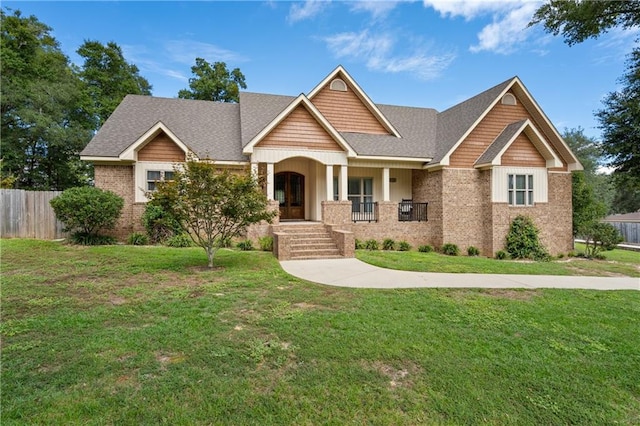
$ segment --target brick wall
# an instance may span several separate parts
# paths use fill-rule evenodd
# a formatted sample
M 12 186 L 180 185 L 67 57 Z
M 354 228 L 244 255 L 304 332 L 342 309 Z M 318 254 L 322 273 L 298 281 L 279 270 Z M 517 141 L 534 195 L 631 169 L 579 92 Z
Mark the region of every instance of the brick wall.
M 140 214 L 139 209 L 135 209 L 135 216 L 134 212 L 134 169 L 132 165 L 123 166 L 99 165 L 94 165 L 95 177 L 95 186 L 101 189 L 111 191 L 124 199 L 124 205 L 121 216 L 115 228 L 111 235 L 121 240 L 125 240 L 130 233 L 134 231 L 134 224 L 140 222 L 140 216 L 133 217 Z
M 429 172 L 425 170 L 412 170 L 412 193 L 414 202 L 428 202 L 428 231 L 425 235 L 425 240 L 418 245 L 428 244 L 439 248 L 443 243 L 443 170 L 433 172 Z

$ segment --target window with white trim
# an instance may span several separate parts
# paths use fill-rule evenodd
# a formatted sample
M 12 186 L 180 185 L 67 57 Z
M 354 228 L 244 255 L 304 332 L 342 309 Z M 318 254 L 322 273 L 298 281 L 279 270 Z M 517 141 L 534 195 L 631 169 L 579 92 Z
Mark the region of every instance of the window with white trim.
M 348 200 L 352 201 L 352 212 L 360 212 L 362 207 L 367 212 L 372 211 L 373 201 L 373 178 L 348 178 Z
M 174 171 L 162 170 L 146 170 L 146 191 L 155 191 L 157 188 L 157 182 L 165 181 L 169 181 L 173 180 L 174 176 Z
M 534 179 L 532 174 L 508 174 L 508 204 L 511 206 L 531 206 L 534 204 L 533 189 L 533 183 Z

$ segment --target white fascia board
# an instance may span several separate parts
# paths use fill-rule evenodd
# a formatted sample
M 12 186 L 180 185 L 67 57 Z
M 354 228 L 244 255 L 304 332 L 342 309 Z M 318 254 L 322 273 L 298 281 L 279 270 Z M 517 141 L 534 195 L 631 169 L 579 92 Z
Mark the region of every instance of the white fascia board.
M 112 157 L 90 156 L 80 156 L 80 160 L 85 161 L 93 162 L 112 163 L 121 163 L 125 162 L 130 163 L 130 161 L 124 161 L 122 160 L 118 157 Z
M 159 121 L 141 136 L 119 155 L 119 159 L 134 161 L 136 160 L 136 152 L 145 145 L 162 131 L 182 150 L 188 155 L 190 152 L 189 148 L 166 126 L 160 121 Z
M 431 158 L 405 157 L 380 156 L 362 156 L 358 155 L 355 159 L 360 160 L 373 160 L 386 161 L 409 162 L 414 162 L 427 163 L 433 159 Z
M 346 152 L 348 157 L 356 157 L 355 151 L 332 125 L 328 121 L 304 94 L 301 94 L 293 101 L 270 123 L 257 134 L 243 149 L 243 153 L 248 155 L 253 153 L 254 148 L 257 144 L 286 118 L 290 115 L 292 111 L 300 105 L 304 105 L 313 117 Z
M 311 99 L 327 85 L 330 81 L 339 76 L 343 77 L 347 80 L 349 85 L 355 90 L 357 97 L 363 101 L 369 110 L 373 113 L 376 118 L 382 122 L 383 126 L 395 136 L 401 138 L 400 134 L 368 96 L 357 83 L 341 65 L 340 65 L 324 79 L 308 94 L 308 98 Z

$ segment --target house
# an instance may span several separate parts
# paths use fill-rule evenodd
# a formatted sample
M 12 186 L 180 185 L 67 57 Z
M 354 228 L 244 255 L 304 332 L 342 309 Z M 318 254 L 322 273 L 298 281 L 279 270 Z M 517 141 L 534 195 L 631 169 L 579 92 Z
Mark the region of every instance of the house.
M 239 104 L 128 95 L 80 155 L 95 165 L 95 185 L 123 196 L 126 206 L 117 231 L 119 238 L 142 229 L 140 218 L 147 200 L 145 194 L 159 180 L 170 179 L 174 164 L 185 161 L 189 154 L 201 159 L 213 159 L 218 166 L 231 168 L 248 167 L 266 177 L 266 194 L 279 214 L 273 225 L 256 225 L 248 232 L 251 238 L 275 233 L 277 254 L 282 258 L 293 257 L 289 246 L 302 238 L 291 240 L 295 222 L 305 222 L 311 227 L 297 229 L 299 234 L 322 228 L 335 240 L 341 255 L 353 255 L 352 240 L 391 239 L 417 245 L 455 243 L 463 250 L 473 245 L 488 257 L 502 248 L 512 219 L 519 214 L 531 216 L 539 230 L 542 242 L 553 255 L 572 250 L 571 172 L 583 167 L 518 77 L 514 77 L 446 110 L 375 104 L 343 67 L 339 66 L 306 95 L 288 96 L 240 92 Z

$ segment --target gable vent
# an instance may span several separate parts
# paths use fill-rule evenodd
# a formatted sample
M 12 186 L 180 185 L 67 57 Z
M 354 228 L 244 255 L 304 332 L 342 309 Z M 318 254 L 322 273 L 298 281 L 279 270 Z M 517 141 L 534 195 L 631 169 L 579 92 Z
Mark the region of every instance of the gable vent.
M 330 90 L 346 92 L 347 90 L 347 86 L 345 82 L 342 80 L 337 78 L 333 80 L 332 80 L 330 84 Z
M 502 98 L 502 99 L 501 103 L 504 105 L 516 105 L 516 98 L 513 94 L 509 93 L 506 93 Z

